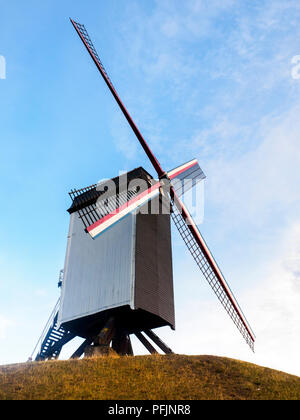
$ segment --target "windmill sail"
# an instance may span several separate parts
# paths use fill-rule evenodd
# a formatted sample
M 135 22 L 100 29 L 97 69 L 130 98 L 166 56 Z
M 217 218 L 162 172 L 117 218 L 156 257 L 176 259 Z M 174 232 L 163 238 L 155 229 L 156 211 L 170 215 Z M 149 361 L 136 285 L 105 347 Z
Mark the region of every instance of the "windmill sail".
M 87 228 L 87 231 L 91 236 L 94 239 L 110 227 L 125 217 L 130 213 L 136 210 L 154 198 L 159 195 L 160 181 L 155 184 L 147 190 L 142 192 L 116 209 L 99 220 Z
M 78 23 L 71 19 L 70 19 L 75 29 L 90 55 L 97 67 L 104 80 L 112 94 L 119 106 L 122 112 L 136 136 L 141 145 L 158 174 L 159 177 L 163 175 L 164 173 L 159 163 L 151 151 L 148 145 L 140 132 L 134 122 L 129 113 L 120 99 L 110 79 L 107 74 L 96 50 L 88 34 L 84 25 Z
M 201 181 L 206 178 L 206 177 L 199 165 L 197 159 L 193 159 L 193 160 L 186 163 L 168 172 L 168 177 L 177 195 L 180 196 L 187 192 L 189 190 L 197 185 Z
M 199 230 L 185 206 L 173 192 L 172 206 L 173 208 L 172 218 L 181 236 L 190 252 L 200 269 L 202 273 L 212 288 L 214 292 L 242 335 L 253 352 L 255 337 L 252 331 L 229 286 L 206 244 Z

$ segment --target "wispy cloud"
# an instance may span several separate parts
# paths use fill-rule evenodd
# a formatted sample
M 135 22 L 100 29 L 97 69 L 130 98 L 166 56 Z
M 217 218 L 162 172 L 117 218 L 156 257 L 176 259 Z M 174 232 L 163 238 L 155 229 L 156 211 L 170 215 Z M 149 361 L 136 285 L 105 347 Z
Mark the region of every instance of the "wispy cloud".
M 244 273 L 249 286 L 238 297 L 243 307 L 256 335 L 255 355 L 251 352 L 228 316 L 206 284 L 202 276 L 190 267 L 178 275 L 177 288 L 181 290 L 181 284 L 184 280 L 185 295 L 177 290 L 178 301 L 176 317 L 177 324 L 175 333 L 166 328 L 160 333 L 163 339 L 167 341 L 175 352 L 193 354 L 212 354 L 239 359 L 295 374 L 300 376 L 299 350 L 300 316 L 299 306 L 300 294 L 300 222 L 289 226 L 281 237 L 280 250 L 275 244 L 273 251 L 263 265 L 257 272 L 257 282 L 253 288 L 252 272 Z M 185 261 L 185 268 L 189 263 Z
M 0 79 L 6 79 L 6 60 L 4 56 L 0 55 Z
M 137 154 L 137 142 L 132 140 L 133 135 L 130 128 L 127 124 L 124 117 L 118 111 L 114 116 L 110 124 L 110 129 L 112 137 L 114 140 L 114 145 L 118 151 L 122 153 L 127 160 L 132 160 L 136 158 Z
M 234 157 L 229 157 L 227 153 L 216 159 L 211 158 L 207 164 L 210 199 L 219 207 L 224 217 L 232 221 L 231 227 L 245 220 L 253 226 L 259 226 L 268 222 L 267 218 L 272 218 L 271 222 L 274 223 L 274 217 L 281 217 L 277 222 L 280 227 L 291 217 L 297 218 L 296 209 L 300 210 L 299 206 L 300 194 L 299 190 L 300 178 L 300 171 L 299 134 L 300 130 L 299 115 L 300 107 L 296 106 L 280 117 L 265 119 L 257 133 L 260 140 L 258 146 L 247 152 Z
M 300 296 L 300 261 L 299 257 L 300 249 L 300 221 L 289 226 L 285 231 L 281 238 L 280 255 L 276 249 L 275 258 L 270 257 L 266 262 L 265 269 L 265 278 L 262 277 L 260 283 L 248 294 L 249 308 L 253 321 L 256 325 L 257 341 L 257 352 L 256 359 L 261 364 L 270 366 L 296 374 L 300 376 L 299 350 L 300 316 L 299 306 Z
M 232 150 L 237 144 L 241 151 L 259 142 L 255 135 L 256 126 L 260 125 L 262 118 L 271 113 L 278 115 L 298 100 L 300 87 L 291 77 L 291 58 L 298 53 L 298 41 L 300 31 L 296 16 L 300 17 L 300 7 L 294 2 L 253 3 L 248 7 L 241 3 L 232 1 L 220 2 L 188 1 L 184 3 L 171 1 L 157 1 L 149 14 L 138 1 L 127 5 L 127 20 L 123 27 L 122 51 L 118 55 L 118 65 L 123 68 L 125 95 L 130 102 L 135 118 L 141 121 L 142 130 L 147 127 L 147 137 L 154 140 L 158 153 L 166 147 L 175 156 L 188 152 L 187 140 L 195 139 L 199 142 L 197 151 L 202 154 L 203 136 L 215 146 L 215 153 L 231 144 Z M 176 133 L 172 127 L 177 127 Z M 224 143 L 227 134 L 228 141 Z
M 4 340 L 7 338 L 8 332 L 9 327 L 14 323 L 9 319 L 2 315 L 0 315 L 0 340 Z

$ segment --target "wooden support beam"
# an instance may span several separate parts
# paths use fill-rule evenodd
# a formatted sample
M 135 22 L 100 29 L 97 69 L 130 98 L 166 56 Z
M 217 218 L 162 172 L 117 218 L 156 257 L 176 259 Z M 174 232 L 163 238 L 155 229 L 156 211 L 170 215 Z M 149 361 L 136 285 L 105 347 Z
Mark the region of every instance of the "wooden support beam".
M 112 342 L 112 346 L 113 350 L 117 352 L 120 355 L 133 355 L 133 352 L 130 338 L 127 332 L 123 330 L 119 330 L 115 335 L 113 338 Z
M 158 353 L 154 347 L 152 345 L 141 332 L 135 332 L 136 337 L 142 342 L 142 343 L 151 354 L 156 354 Z
M 164 353 L 169 354 L 173 354 L 173 352 L 158 336 L 151 330 L 145 330 L 144 332 Z
M 115 326 L 115 322 L 114 317 L 110 317 L 104 326 L 101 330 L 99 334 L 92 339 L 94 345 L 89 345 L 85 347 L 84 354 L 85 352 L 85 357 L 103 356 L 107 356 L 111 353 L 110 343 L 114 337 L 116 329 Z
M 130 338 L 128 334 L 126 334 L 123 339 L 121 347 L 121 351 L 123 355 L 133 355 L 133 352 Z
M 131 341 L 130 336 L 128 336 L 128 342 L 127 353 L 129 356 L 133 356 L 134 354 Z
M 109 345 L 114 335 L 115 331 L 115 322 L 113 317 L 110 317 L 107 322 L 100 332 L 94 340 L 94 344 L 97 345 Z
M 124 340 L 124 337 L 125 335 L 123 331 L 119 331 L 119 329 L 115 334 L 112 340 L 112 348 L 116 353 L 121 354 L 122 354 L 121 349 L 122 344 L 122 340 Z
M 92 341 L 92 339 L 86 339 L 73 354 L 70 358 L 71 359 L 75 359 L 80 358 L 80 357 L 84 352 L 86 347 L 90 345 Z

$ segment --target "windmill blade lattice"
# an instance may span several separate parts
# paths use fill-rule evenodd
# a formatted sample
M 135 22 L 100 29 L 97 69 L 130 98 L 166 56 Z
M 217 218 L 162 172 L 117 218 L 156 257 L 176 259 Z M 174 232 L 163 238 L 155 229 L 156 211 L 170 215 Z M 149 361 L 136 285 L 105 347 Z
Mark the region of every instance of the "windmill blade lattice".
M 92 42 L 86 29 L 84 25 L 74 21 L 71 18 L 71 21 L 75 28 L 85 44 L 91 55 L 101 68 L 110 84 L 113 89 L 114 89 L 114 87 L 107 73 L 99 56 Z
M 205 278 L 208 282 L 221 303 L 238 329 L 253 352 L 254 352 L 254 339 L 245 326 L 239 314 L 232 303 L 228 295 L 225 291 L 206 257 L 188 227 L 182 215 L 174 204 L 173 201 L 172 206 L 173 210 L 172 215 L 172 219 L 182 238 Z

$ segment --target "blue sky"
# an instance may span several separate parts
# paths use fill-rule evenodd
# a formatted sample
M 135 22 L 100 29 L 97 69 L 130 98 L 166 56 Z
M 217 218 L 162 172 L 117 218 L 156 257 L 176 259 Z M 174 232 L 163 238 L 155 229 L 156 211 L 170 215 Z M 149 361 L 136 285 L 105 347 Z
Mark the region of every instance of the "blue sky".
M 196 157 L 207 176 L 205 183 L 205 215 L 201 230 L 257 335 L 256 354 L 252 355 L 190 258 L 176 232 L 173 236 L 174 270 L 177 332 L 162 329 L 161 335 L 177 353 L 223 355 L 249 361 L 300 375 L 299 353 L 300 297 L 300 228 L 299 205 L 300 159 L 299 143 L 300 79 L 293 78 L 293 57 L 300 54 L 299 37 L 300 6 L 298 1 L 278 1 L 188 0 L 184 2 L 175 0 L 50 1 L 5 2 L 0 0 L 0 55 L 6 60 L 6 79 L 0 79 L 0 123 L 1 131 L 0 180 L 2 193 L 0 227 L 0 363 L 14 363 L 27 359 L 59 295 L 56 285 L 59 271 L 63 267 L 68 227 L 68 192 L 141 165 L 153 173 L 147 160 L 69 22 L 69 16 L 85 24 L 104 64 L 120 96 L 163 167 L 169 169 Z M 135 343 L 138 353 L 143 350 Z

